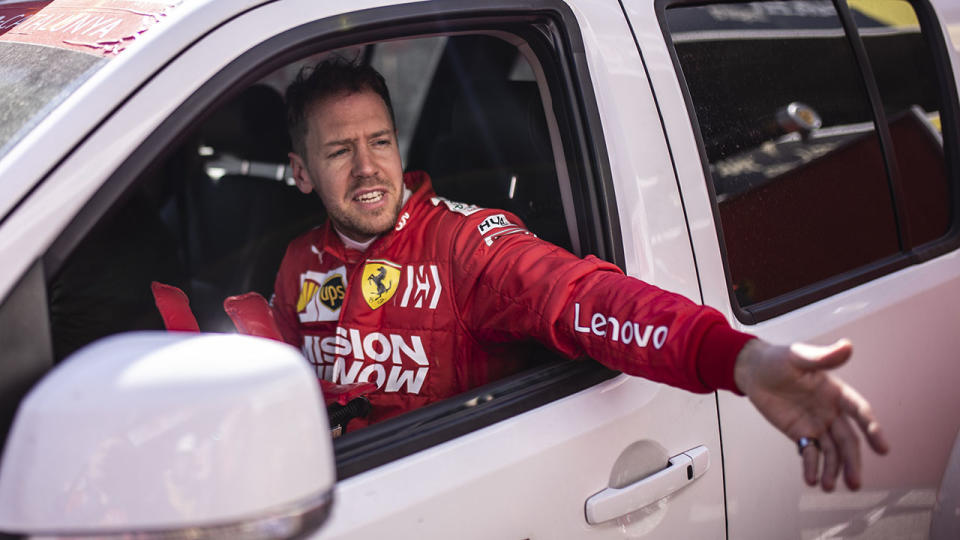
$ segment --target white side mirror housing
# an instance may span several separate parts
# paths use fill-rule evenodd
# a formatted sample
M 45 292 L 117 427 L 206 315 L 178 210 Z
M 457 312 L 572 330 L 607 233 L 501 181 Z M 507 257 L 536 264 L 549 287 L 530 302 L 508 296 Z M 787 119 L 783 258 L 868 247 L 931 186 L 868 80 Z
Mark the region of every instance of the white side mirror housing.
M 263 339 L 239 335 L 142 332 L 108 337 L 80 350 L 46 376 L 21 403 L 0 464 L 0 530 L 17 534 L 100 535 L 146 533 L 144 537 L 211 532 L 229 538 L 282 538 L 300 535 L 319 525 L 328 513 L 335 479 L 333 452 L 322 396 L 314 374 L 295 347 Z

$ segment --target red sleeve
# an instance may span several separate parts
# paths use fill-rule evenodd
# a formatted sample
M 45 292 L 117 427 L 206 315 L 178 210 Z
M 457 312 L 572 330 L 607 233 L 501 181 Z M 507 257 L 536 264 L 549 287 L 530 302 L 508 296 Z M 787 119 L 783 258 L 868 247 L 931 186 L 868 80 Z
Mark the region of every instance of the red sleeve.
M 299 274 L 296 267 L 296 240 L 289 245 L 283 258 L 275 281 L 274 294 L 270 301 L 277 325 L 283 337 L 284 341 L 298 348 L 302 346 L 302 339 L 296 306 L 297 298 L 299 291 Z
M 717 389 L 737 390 L 733 380 L 733 366 L 740 349 L 752 336 L 733 330 L 718 311 L 700 306 L 681 296 L 624 275 L 620 269 L 593 256 L 579 258 L 528 233 L 516 217 L 508 213 L 488 210 L 468 217 L 453 238 L 455 296 L 464 321 L 477 340 L 507 341 L 531 336 L 568 357 L 589 356 L 614 369 L 696 392 L 708 392 Z

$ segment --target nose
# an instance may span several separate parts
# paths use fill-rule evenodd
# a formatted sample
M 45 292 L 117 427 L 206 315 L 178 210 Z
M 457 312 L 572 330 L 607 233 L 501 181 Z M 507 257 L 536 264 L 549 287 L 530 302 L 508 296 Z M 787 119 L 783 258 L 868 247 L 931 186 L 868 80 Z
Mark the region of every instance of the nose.
M 359 146 L 354 154 L 353 167 L 353 175 L 359 178 L 373 176 L 376 172 L 376 168 L 371 150 L 364 145 L 357 145 Z

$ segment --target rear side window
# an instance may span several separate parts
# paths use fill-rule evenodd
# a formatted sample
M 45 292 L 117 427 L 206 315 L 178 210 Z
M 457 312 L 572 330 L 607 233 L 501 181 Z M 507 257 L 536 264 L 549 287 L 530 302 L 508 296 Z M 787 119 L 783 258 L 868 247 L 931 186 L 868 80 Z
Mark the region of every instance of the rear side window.
M 953 191 L 944 150 L 945 101 L 948 97 L 949 68 L 936 64 L 933 46 L 943 47 L 922 29 L 915 6 L 904 0 L 844 2 L 794 1 L 700 4 L 672 1 L 661 14 L 694 116 L 708 179 L 715 199 L 717 219 L 735 311 L 744 322 L 757 322 L 916 261 L 919 250 L 948 237 L 954 218 Z

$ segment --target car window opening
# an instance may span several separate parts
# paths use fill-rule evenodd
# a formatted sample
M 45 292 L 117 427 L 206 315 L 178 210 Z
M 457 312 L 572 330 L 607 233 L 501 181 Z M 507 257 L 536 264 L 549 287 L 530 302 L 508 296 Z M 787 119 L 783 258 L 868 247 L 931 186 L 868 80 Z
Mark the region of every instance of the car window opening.
M 84 238 L 48 284 L 54 352 L 58 361 L 95 339 L 123 331 L 165 328 L 150 289 L 153 281 L 183 290 L 200 331 L 234 332 L 236 328 L 224 308 L 224 298 L 252 291 L 270 299 L 279 262 L 290 239 L 322 223 L 324 209 L 314 195 L 302 195 L 293 185 L 287 157 L 290 146 L 281 91 L 301 67 L 329 55 L 363 59 L 382 70 L 390 85 L 406 170 L 428 170 L 439 196 L 480 206 L 508 210 L 519 216 L 536 235 L 569 249 L 572 243 L 559 187 L 556 159 L 540 90 L 532 68 L 515 45 L 489 35 L 462 35 L 385 42 L 314 55 L 277 70 L 208 115 L 166 160 L 147 171 Z M 539 365 L 553 358 L 540 345 L 529 344 L 529 362 L 514 369 Z

